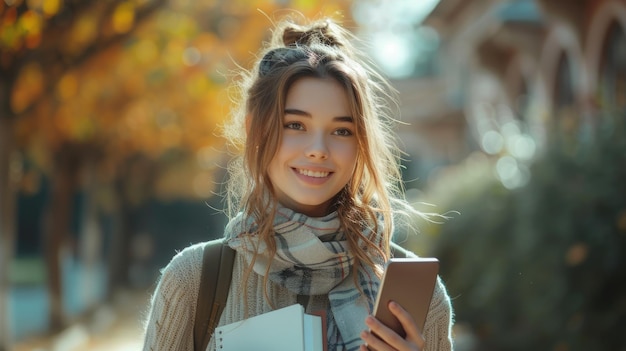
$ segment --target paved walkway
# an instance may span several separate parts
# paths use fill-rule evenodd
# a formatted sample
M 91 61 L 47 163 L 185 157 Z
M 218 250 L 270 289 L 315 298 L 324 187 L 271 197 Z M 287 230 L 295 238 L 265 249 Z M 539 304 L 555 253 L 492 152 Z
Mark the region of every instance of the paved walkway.
M 149 292 L 120 292 L 116 297 L 111 305 L 102 306 L 86 321 L 71 325 L 61 333 L 47 337 L 38 337 L 23 341 L 15 345 L 14 351 L 103 351 L 107 350 L 126 351 L 137 351 L 141 350 L 143 338 L 142 322 L 145 318 L 148 307 Z
M 104 306 L 94 313 L 88 321 L 74 324 L 58 335 L 44 338 L 34 338 L 18 343 L 12 351 L 141 351 L 143 340 L 143 332 L 142 323 L 146 318 L 149 300 L 149 292 L 120 292 L 111 305 Z M 455 350 L 462 351 L 476 350 L 476 341 L 468 326 L 458 322 L 455 326 Z

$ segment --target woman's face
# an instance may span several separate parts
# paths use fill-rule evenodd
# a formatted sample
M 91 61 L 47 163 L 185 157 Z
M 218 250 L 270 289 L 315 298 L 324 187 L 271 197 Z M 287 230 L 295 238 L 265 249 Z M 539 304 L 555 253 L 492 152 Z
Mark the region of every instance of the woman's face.
M 268 171 L 270 180 L 275 188 L 278 200 L 281 204 L 295 211 L 311 216 L 319 217 L 328 214 L 332 198 L 352 179 L 356 164 L 357 148 L 354 118 L 351 113 L 347 92 L 335 79 L 307 78 L 298 79 L 290 88 L 286 100 L 284 115 L 282 140 L 276 153 L 270 163 Z

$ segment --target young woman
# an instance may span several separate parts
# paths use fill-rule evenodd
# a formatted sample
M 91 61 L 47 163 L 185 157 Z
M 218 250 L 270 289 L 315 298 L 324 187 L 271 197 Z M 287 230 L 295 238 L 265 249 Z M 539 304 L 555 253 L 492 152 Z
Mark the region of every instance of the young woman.
M 236 253 L 230 292 L 218 325 L 224 325 L 296 303 L 305 295 L 307 311 L 325 310 L 327 315 L 327 350 L 414 350 L 451 350 L 452 317 L 450 300 L 440 280 L 436 285 L 424 330 L 420 330 L 402 306 L 391 303 L 390 308 L 400 321 L 407 335 L 402 337 L 384 326 L 371 315 L 384 264 L 389 259 L 394 217 L 413 210 L 402 199 L 397 149 L 393 145 L 385 106 L 387 86 L 351 44 L 352 35 L 329 19 L 301 26 L 289 21 L 278 24 L 272 38 L 255 67 L 245 74 L 241 89 L 242 102 L 233 124 L 227 131 L 228 137 L 244 152 L 230 167 L 229 198 L 232 218 L 225 230 L 225 238 Z M 164 270 L 153 297 L 143 350 L 193 350 L 193 327 L 202 261 L 202 243 L 187 248 L 175 256 Z M 209 350 L 216 348 L 212 339 Z

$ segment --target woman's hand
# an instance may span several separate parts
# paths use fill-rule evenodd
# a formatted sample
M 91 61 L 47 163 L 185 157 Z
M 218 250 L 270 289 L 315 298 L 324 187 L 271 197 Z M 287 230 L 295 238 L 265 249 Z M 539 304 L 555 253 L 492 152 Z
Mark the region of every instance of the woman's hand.
M 365 321 L 370 330 L 361 332 L 361 337 L 365 344 L 360 347 L 361 351 L 373 350 L 380 351 L 395 350 L 402 351 L 406 350 L 417 351 L 422 351 L 425 345 L 425 342 L 420 331 L 411 315 L 397 303 L 393 301 L 389 303 L 389 308 L 393 315 L 398 319 L 406 333 L 406 338 L 403 338 L 372 316 L 368 316 Z

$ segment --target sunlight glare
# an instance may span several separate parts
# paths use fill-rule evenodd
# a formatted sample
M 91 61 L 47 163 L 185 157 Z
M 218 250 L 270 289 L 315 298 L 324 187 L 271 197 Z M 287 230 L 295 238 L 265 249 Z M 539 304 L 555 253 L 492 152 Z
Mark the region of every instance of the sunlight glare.
M 424 59 L 425 52 L 435 50 L 438 42 L 438 37 L 433 36 L 433 31 L 423 30 L 421 24 L 438 3 L 440 0 L 395 0 L 385 1 L 363 0 L 355 3 L 353 7 L 353 16 L 360 25 L 361 35 L 365 38 L 370 38 L 372 45 L 368 48 L 376 61 L 380 65 L 384 72 L 392 78 L 405 78 L 415 73 L 417 64 Z
M 515 189 L 527 184 L 530 179 L 530 172 L 526 166 L 517 162 L 515 158 L 511 156 L 504 156 L 497 160 L 495 167 L 496 174 L 503 186 L 504 186 L 508 189 Z
M 482 147 L 485 152 L 492 155 L 497 154 L 502 150 L 504 143 L 502 135 L 495 131 L 491 130 L 484 133 L 482 137 L 481 144 Z
M 374 36 L 373 42 L 375 47 L 379 48 L 376 53 L 377 59 L 380 63 L 381 67 L 387 72 L 391 72 L 390 75 L 397 76 L 409 75 L 412 71 L 410 50 L 402 39 L 397 36 L 390 35 L 386 33 L 380 33 Z

